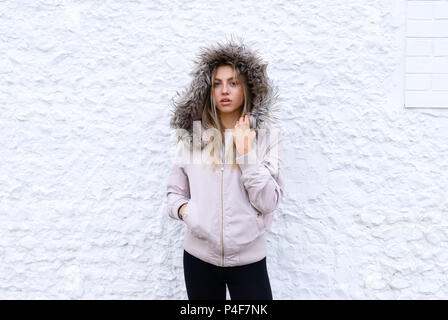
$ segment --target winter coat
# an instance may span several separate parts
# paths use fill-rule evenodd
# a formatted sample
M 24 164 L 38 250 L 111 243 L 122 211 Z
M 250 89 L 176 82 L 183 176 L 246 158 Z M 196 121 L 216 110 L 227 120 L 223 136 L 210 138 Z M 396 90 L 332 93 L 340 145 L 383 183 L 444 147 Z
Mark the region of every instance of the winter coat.
M 170 124 L 172 129 L 182 129 L 183 135 L 177 144 L 176 154 L 185 156 L 190 150 L 196 134 L 200 131 L 199 136 L 203 138 L 205 129 L 200 120 L 207 93 L 210 89 L 211 72 L 214 66 L 231 61 L 246 75 L 252 97 L 252 108 L 249 114 L 251 129 L 256 131 L 257 136 L 252 145 L 252 151 L 236 158 L 236 168 L 224 161 L 216 168 L 191 161 L 178 161 L 172 165 L 166 188 L 168 214 L 172 219 L 181 220 L 178 215 L 179 209 L 184 203 L 188 203 L 184 211 L 183 220 L 187 227 L 184 240 L 184 249 L 199 259 L 217 266 L 236 266 L 249 264 L 263 259 L 266 255 L 266 231 L 270 228 L 274 213 L 283 198 L 282 155 L 282 140 L 279 130 L 271 128 L 267 123 L 274 121 L 273 104 L 277 96 L 277 90 L 268 78 L 266 72 L 266 66 L 257 55 L 243 44 L 230 41 L 202 49 L 192 74 L 193 80 L 190 86 L 178 99 L 174 104 L 174 110 Z M 230 131 L 225 133 L 226 141 L 233 143 Z M 224 149 L 222 149 L 222 160 L 224 160 Z

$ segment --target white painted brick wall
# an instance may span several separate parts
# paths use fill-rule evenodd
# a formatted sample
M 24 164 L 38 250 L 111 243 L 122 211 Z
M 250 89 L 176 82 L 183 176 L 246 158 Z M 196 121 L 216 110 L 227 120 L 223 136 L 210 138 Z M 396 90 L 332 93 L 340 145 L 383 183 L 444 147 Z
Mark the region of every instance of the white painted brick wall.
M 448 74 L 448 1 L 444 0 L 430 1 L 425 0 L 423 1 L 407 0 L 407 35 L 406 42 L 405 103 L 406 107 L 441 107 L 443 108 L 448 107 L 448 84 L 444 83 Z
M 288 141 L 285 156 L 286 193 L 268 236 L 268 264 L 274 299 L 405 299 L 448 298 L 447 272 L 448 260 L 448 109 L 404 109 L 406 1 L 321 0 L 317 1 L 246 1 L 243 7 L 239 1 L 44 1 L 0 1 L 0 299 L 52 298 L 67 299 L 186 299 L 182 265 L 183 225 L 166 217 L 165 183 L 170 167 L 169 105 L 176 92 L 189 84 L 192 61 L 201 46 L 234 34 L 242 36 L 269 62 L 268 72 L 280 89 L 280 106 L 283 132 Z M 421 100 L 423 104 L 444 96 L 444 73 L 437 73 L 435 77 L 409 77 L 414 86 L 430 87 L 434 94 Z M 441 59 L 446 41 L 433 43 Z

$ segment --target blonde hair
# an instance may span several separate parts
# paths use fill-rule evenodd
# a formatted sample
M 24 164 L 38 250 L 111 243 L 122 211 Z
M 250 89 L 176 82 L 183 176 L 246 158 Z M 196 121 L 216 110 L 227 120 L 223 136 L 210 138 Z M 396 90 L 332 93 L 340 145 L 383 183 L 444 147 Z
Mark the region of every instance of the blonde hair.
M 223 63 L 215 66 L 211 73 L 210 86 L 202 113 L 202 124 L 207 129 L 212 128 L 215 132 L 209 137 L 205 138 L 214 140 L 212 142 L 207 144 L 207 149 L 204 154 L 207 164 L 211 164 L 216 168 L 219 163 L 221 163 L 221 151 L 223 144 L 227 152 L 224 153 L 227 156 L 223 163 L 231 163 L 233 167 L 238 167 L 236 163 L 236 147 L 232 140 L 232 146 L 225 146 L 225 130 L 223 127 L 216 109 L 216 105 L 213 96 L 214 85 L 217 69 L 221 66 L 231 66 L 233 69 L 233 75 L 234 79 L 238 79 L 243 88 L 244 102 L 240 109 L 239 117 L 249 113 L 252 107 L 251 102 L 251 97 L 246 77 L 233 63 L 229 62 L 227 63 Z M 215 141 L 215 136 L 219 136 L 218 133 L 220 133 L 221 141 Z

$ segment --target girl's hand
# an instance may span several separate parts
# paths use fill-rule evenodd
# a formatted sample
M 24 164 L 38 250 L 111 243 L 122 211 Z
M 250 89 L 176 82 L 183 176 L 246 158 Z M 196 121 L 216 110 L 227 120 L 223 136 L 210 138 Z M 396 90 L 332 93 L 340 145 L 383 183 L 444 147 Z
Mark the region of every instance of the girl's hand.
M 182 205 L 179 210 L 179 214 L 183 219 L 184 217 L 184 215 L 183 214 L 186 207 L 188 203 L 186 203 Z
M 233 133 L 234 142 L 237 150 L 237 156 L 240 156 L 252 151 L 252 143 L 254 140 L 256 135 L 255 131 L 250 129 L 249 116 L 247 115 L 240 117 L 235 126 Z

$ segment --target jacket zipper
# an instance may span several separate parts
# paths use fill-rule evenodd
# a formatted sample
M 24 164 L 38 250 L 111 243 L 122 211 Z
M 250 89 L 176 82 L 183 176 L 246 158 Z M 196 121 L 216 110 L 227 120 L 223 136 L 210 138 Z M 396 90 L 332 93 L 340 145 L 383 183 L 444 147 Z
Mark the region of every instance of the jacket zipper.
M 221 200 L 222 218 L 222 227 L 221 231 L 222 239 L 222 266 L 224 266 L 224 220 L 223 201 L 223 175 L 224 167 L 225 166 L 221 167 Z
M 221 159 L 222 157 L 222 164 L 223 162 L 221 169 L 221 209 L 222 213 L 221 226 L 222 226 L 221 230 L 221 234 L 222 254 L 222 266 L 224 266 L 224 219 L 223 200 L 223 179 L 224 163 L 225 148 L 222 148 Z

